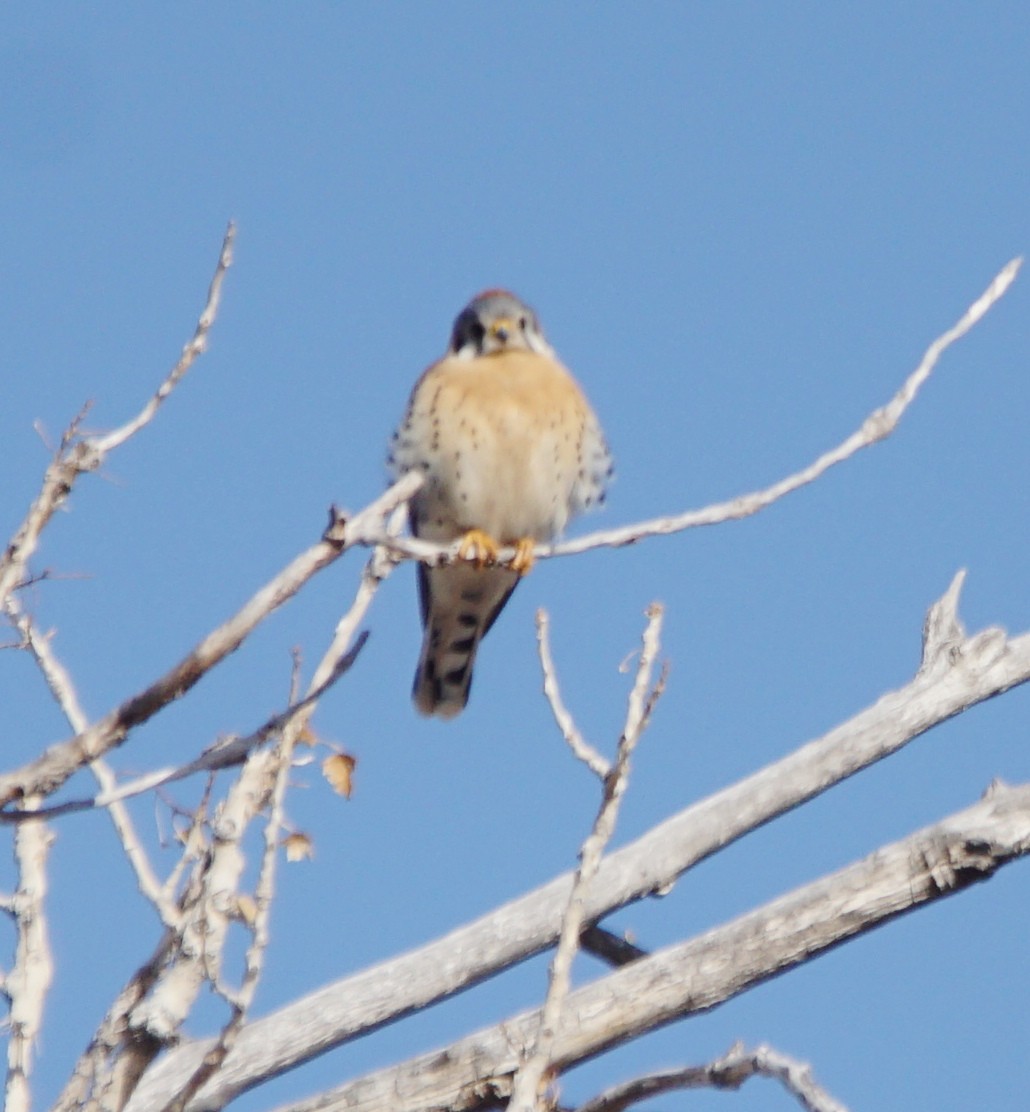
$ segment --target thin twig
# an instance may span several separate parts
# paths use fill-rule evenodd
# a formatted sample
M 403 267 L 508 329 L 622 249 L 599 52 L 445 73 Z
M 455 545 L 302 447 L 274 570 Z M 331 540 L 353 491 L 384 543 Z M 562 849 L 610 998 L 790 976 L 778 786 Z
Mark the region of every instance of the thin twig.
M 556 1034 L 564 1005 L 571 989 L 571 972 L 585 918 L 585 894 L 600 866 L 604 850 L 614 831 L 622 796 L 628 783 L 630 758 L 645 728 L 654 699 L 650 695 L 652 670 L 659 650 L 663 611 L 661 604 L 654 603 L 646 610 L 648 619 L 634 685 L 628 699 L 626 720 L 612 767 L 603 778 L 604 791 L 601 805 L 591 831 L 581 847 L 580 858 L 563 918 L 556 952 L 549 969 L 549 984 L 538 1031 L 532 1050 L 517 1072 L 508 1112 L 535 1112 L 552 1060 Z
M 724 1056 L 706 1065 L 650 1074 L 610 1088 L 577 1108 L 575 1112 L 622 1112 L 633 1104 L 670 1092 L 697 1088 L 738 1089 L 752 1077 L 767 1077 L 778 1081 L 809 1112 L 847 1112 L 847 1108 L 814 1081 L 809 1065 L 764 1045 L 748 1051 L 739 1042 Z
M 538 649 L 543 675 L 543 688 L 559 730 L 575 756 L 584 763 L 602 780 L 608 775 L 611 766 L 609 761 L 584 739 L 562 699 L 550 647 L 549 634 L 549 617 L 545 609 L 541 608 L 536 611 L 536 622 Z
M 181 833 L 182 852 L 165 881 L 163 888 L 164 895 L 169 899 L 174 898 L 187 868 L 191 867 L 207 849 L 208 841 L 205 832 L 208 825 L 211 802 L 215 784 L 215 777 L 212 773 L 207 779 L 200 801 L 193 810 L 188 827 Z
M 54 652 L 50 637 L 40 635 L 31 619 L 21 606 L 14 594 L 3 601 L 4 609 L 21 634 L 49 689 L 72 729 L 78 734 L 88 729 L 89 723 L 67 670 Z M 140 892 L 153 904 L 165 926 L 174 927 L 179 919 L 178 911 L 170 899 L 166 898 L 127 809 L 119 801 L 114 801 L 109 809 L 111 819 L 128 860 L 134 871 Z M 112 791 L 117 787 L 114 774 L 102 759 L 91 763 L 90 768 L 104 793 Z
M 110 786 L 93 797 L 68 800 L 40 810 L 42 814 L 52 818 L 92 809 L 107 808 L 126 800 L 167 786 L 203 772 L 212 773 L 241 765 L 253 750 L 275 737 L 296 721 L 306 721 L 321 695 L 351 667 L 367 640 L 367 633 L 362 633 L 349 651 L 336 662 L 336 668 L 319 687 L 315 688 L 300 701 L 275 714 L 249 735 L 229 735 L 220 738 L 192 760 L 178 766 L 166 766 L 141 775 L 123 783 Z
M 24 580 L 27 563 L 36 549 L 43 529 L 71 491 L 79 475 L 96 470 L 110 451 L 119 446 L 150 422 L 161 404 L 206 347 L 207 337 L 216 316 L 225 274 L 232 262 L 232 250 L 236 227 L 230 222 L 224 237 L 214 276 L 193 338 L 185 347 L 180 359 L 139 414 L 122 426 L 103 436 L 78 438 L 78 428 L 83 412 L 72 422 L 62 439 L 62 443 L 46 470 L 40 492 L 0 558 L 0 602 Z
M 268 927 L 274 891 L 280 832 L 284 822 L 284 803 L 294 748 L 299 731 L 295 723 L 291 723 L 282 733 L 275 755 L 274 781 L 270 798 L 269 813 L 264 830 L 264 848 L 254 899 L 255 908 L 251 940 L 246 953 L 244 976 L 240 988 L 232 997 L 230 1018 L 216 1039 L 214 1046 L 173 1099 L 165 1105 L 163 1112 L 182 1112 L 211 1076 L 219 1069 L 232 1048 L 249 1013 L 260 980 L 269 939 Z
M 967 333 L 1006 292 L 1020 269 L 1022 258 L 1016 258 L 1008 263 L 955 325 L 932 342 L 920 363 L 889 402 L 867 416 L 859 428 L 842 442 L 799 471 L 763 489 L 744 494 L 730 500 L 675 515 L 660 517 L 551 544 L 537 545 L 532 552 L 535 560 L 568 556 L 603 547 L 623 547 L 651 537 L 668 535 L 689 529 L 742 519 L 757 513 L 789 494 L 815 481 L 829 469 L 890 435 L 947 348 Z M 458 556 L 459 542 L 442 545 L 407 537 L 391 541 L 383 537 L 370 537 L 365 543 L 387 543 L 398 556 L 434 564 L 454 561 Z M 515 558 L 514 547 L 499 550 L 498 559 L 502 562 Z
M 230 222 L 224 236 L 218 262 L 210 284 L 205 307 L 200 316 L 193 336 L 184 347 L 180 358 L 157 390 L 138 415 L 122 426 L 100 437 L 92 438 L 92 447 L 102 456 L 122 444 L 137 432 L 151 422 L 161 405 L 178 383 L 188 372 L 199 355 L 207 350 L 208 337 L 217 315 L 221 299 L 224 278 L 233 261 L 233 250 L 236 231 L 235 222 Z
M 138 695 L 130 697 L 83 732 L 46 750 L 40 757 L 13 771 L 0 775 L 0 806 L 6 808 L 11 802 L 29 794 L 50 794 L 79 769 L 122 743 L 134 727 L 146 721 L 170 702 L 182 696 L 204 675 L 235 650 L 264 619 L 301 589 L 315 574 L 337 560 L 347 548 L 373 530 L 381 531 L 381 523 L 400 505 L 406 502 L 422 483 L 422 476 L 412 473 L 402 478 L 362 511 L 348 519 L 335 510 L 322 539 L 300 555 L 255 594 L 234 616 L 206 636 L 185 658 Z M 18 821 L 17 811 L 0 810 L 0 821 Z
M 998 628 L 987 628 L 972 633 L 942 656 L 942 665 L 925 671 L 832 729 L 770 765 L 684 809 L 608 855 L 586 897 L 587 921 L 596 921 L 636 901 L 671 889 L 681 874 L 757 828 L 889 756 L 961 712 L 1030 681 L 1030 632 L 1009 638 Z M 263 1080 L 300 1065 L 321 1051 L 351 1042 L 369 1030 L 414 1013 L 486 979 L 554 945 L 574 877 L 568 872 L 430 943 L 323 986 L 248 1024 L 220 1075 L 206 1088 L 203 1100 L 218 1108 Z M 202 1038 L 171 1051 L 147 1076 L 132 1111 L 147 1109 L 203 1056 L 210 1043 Z M 281 1032 L 303 1029 L 314 1033 L 304 1045 L 281 1037 Z M 958 605 L 957 592 L 950 590 L 941 603 L 953 609 Z M 539 1028 L 538 1016 L 530 1026 L 528 1038 Z

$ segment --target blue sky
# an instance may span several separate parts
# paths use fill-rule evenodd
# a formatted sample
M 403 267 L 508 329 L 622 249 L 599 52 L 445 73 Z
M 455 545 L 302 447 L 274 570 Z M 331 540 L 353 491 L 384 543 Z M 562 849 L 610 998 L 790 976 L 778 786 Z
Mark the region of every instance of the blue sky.
M 574 529 L 617 524 L 713 502 L 776 480 L 839 441 L 891 395 L 925 350 L 1030 238 L 1030 11 L 1021 4 L 200 5 L 8 8 L 0 38 L 0 305 L 4 465 L 0 533 L 9 536 L 36 490 L 48 455 L 33 422 L 54 439 L 88 398 L 90 427 L 109 428 L 136 412 L 191 334 L 228 218 L 239 221 L 238 254 L 209 351 L 151 427 L 82 484 L 48 532 L 36 565 L 56 575 L 26 596 L 95 716 L 152 679 L 321 532 L 330 502 L 358 508 L 382 490 L 385 443 L 417 374 L 444 349 L 452 317 L 476 290 L 502 284 L 525 296 L 601 415 L 619 472 L 605 512 Z M 595 808 L 596 786 L 564 750 L 539 691 L 532 613 L 547 606 L 566 700 L 589 738 L 613 746 L 628 684 L 616 667 L 638 641 L 647 602 L 664 600 L 671 686 L 639 751 L 618 842 L 824 732 L 913 675 L 924 613 L 961 566 L 970 570 L 961 609 L 968 626 L 1027 630 L 1029 292 L 1025 275 L 975 332 L 951 350 L 894 437 L 751 521 L 541 565 L 521 587 L 482 649 L 469 711 L 449 725 L 419 720 L 407 698 L 419 642 L 412 571 L 402 568 L 376 599 L 360 663 L 323 701 L 315 726 L 359 757 L 355 798 L 343 805 L 313 773 L 299 775 L 289 814 L 316 842 L 315 862 L 284 869 L 260 1011 L 438 934 L 569 868 Z M 819 1078 L 851 1108 L 1020 1108 L 1025 1099 L 1027 867 L 1015 864 L 991 882 L 849 945 L 700 1019 L 676 1026 L 568 1078 L 570 1102 L 635 1071 L 713 1057 L 740 1036 L 811 1060 Z M 720 921 L 973 802 L 993 777 L 1026 781 L 1028 692 L 1018 690 L 921 738 L 906 751 L 696 868 L 667 899 L 626 910 L 614 922 L 653 948 Z M 158 936 L 101 815 L 65 819 L 54 857 L 53 929 L 59 965 L 38 1072 L 40 1099 L 52 1098 L 105 1006 Z M 116 760 L 126 773 L 189 758 L 222 732 L 253 729 L 284 700 L 294 645 L 312 668 L 353 592 L 362 557 L 357 552 L 320 577 L 183 702 L 139 732 Z M 255 1110 L 440 1043 L 542 998 L 545 967 L 538 960 L 429 1014 L 341 1050 L 238 1104 Z M 0 718 L 11 765 L 67 733 L 25 657 L 0 658 Z M 794 1108 L 775 1089 L 759 1085 L 738 1095 L 702 1094 L 654 1102 L 653 1108 Z M 136 814 L 154 831 L 151 803 Z

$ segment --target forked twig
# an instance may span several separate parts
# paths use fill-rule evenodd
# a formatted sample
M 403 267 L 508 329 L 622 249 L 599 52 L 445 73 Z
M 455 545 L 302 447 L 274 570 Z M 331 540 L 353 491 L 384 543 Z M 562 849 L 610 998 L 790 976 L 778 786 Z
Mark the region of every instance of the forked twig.
M 630 758 L 649 720 L 650 714 L 664 685 L 664 673 L 653 689 L 650 680 L 660 645 L 663 607 L 654 602 L 647 611 L 648 622 L 643 635 L 643 645 L 633 686 L 628 700 L 626 720 L 613 764 L 601 777 L 604 789 L 601 805 L 591 831 L 581 847 L 580 858 L 563 918 L 557 948 L 549 970 L 549 984 L 538 1031 L 532 1050 L 517 1072 L 508 1112 L 535 1112 L 551 1064 L 557 1029 L 563 1006 L 571 988 L 571 972 L 585 918 L 585 894 L 600 866 L 604 850 L 613 834 L 621 800 L 628 782 Z

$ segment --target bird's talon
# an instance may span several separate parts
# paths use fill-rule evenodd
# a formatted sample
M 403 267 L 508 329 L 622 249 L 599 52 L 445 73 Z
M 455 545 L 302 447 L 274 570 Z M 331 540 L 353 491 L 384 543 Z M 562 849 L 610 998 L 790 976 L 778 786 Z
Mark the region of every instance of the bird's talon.
M 470 530 L 462 537 L 459 547 L 458 554 L 459 558 L 473 563 L 478 568 L 495 564 L 497 560 L 499 546 L 493 538 L 480 530 Z
M 515 553 L 510 566 L 519 576 L 524 576 L 531 570 L 535 562 L 534 550 L 536 542 L 532 537 L 526 537 L 518 540 L 515 546 Z

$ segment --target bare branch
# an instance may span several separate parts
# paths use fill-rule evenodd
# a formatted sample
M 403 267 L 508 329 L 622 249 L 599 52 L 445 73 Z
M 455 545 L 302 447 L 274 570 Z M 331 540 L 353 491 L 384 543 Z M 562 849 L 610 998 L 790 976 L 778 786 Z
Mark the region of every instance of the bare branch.
M 171 930 L 165 930 L 161 941 L 148 961 L 136 971 L 114 1001 L 78 1062 L 51 1112 L 106 1112 L 110 1109 L 122 1109 L 137 1084 L 142 1073 L 160 1048 L 152 1040 L 142 1039 L 131 1040 L 126 1048 L 124 1042 L 128 1034 L 128 1017 L 135 1005 L 142 1000 L 153 985 L 172 952 L 175 936 Z M 124 1048 L 121 1054 L 114 1054 L 120 1048 Z
M 706 1065 L 650 1074 L 613 1087 L 577 1108 L 575 1112 L 622 1112 L 631 1105 L 664 1093 L 696 1088 L 736 1089 L 753 1076 L 767 1077 L 780 1081 L 786 1090 L 809 1112 L 847 1112 L 846 1108 L 815 1082 L 809 1065 L 781 1053 L 766 1045 L 747 1051 L 739 1042 L 724 1056 Z
M 110 785 L 92 798 L 67 801 L 40 811 L 50 817 L 111 805 L 202 772 L 211 772 L 241 764 L 254 748 L 279 735 L 294 722 L 297 732 L 304 727 L 323 693 L 350 669 L 365 644 L 368 634 L 364 632 L 356 636 L 357 627 L 363 619 L 379 587 L 396 566 L 396 561 L 385 548 L 377 548 L 366 562 L 352 608 L 339 620 L 331 645 L 323 657 L 303 699 L 270 718 L 254 732 L 245 736 L 234 735 L 220 739 L 191 762 L 152 771 L 120 785 Z M 399 505 L 391 511 L 392 531 L 399 530 L 405 506 Z
M 840 870 L 692 939 L 663 949 L 570 994 L 554 1042 L 553 1065 L 563 1070 L 676 1019 L 703 1012 L 815 955 L 928 902 L 943 898 L 991 876 L 999 867 L 1030 853 L 1030 783 L 1013 788 L 1000 786 L 976 804 Z M 535 1009 L 398 1065 L 376 1071 L 307 1100 L 280 1107 L 279 1112 L 417 1112 L 445 1108 L 455 1112 L 484 1112 L 511 1094 L 511 1079 L 540 1026 L 541 1012 Z M 212 1102 L 202 1102 L 197 1109 L 220 1107 Z M 776 1060 L 765 1064 L 778 1077 Z
M 159 406 L 190 368 L 198 355 L 205 349 L 207 337 L 216 315 L 225 273 L 231 264 L 235 227 L 230 223 L 225 235 L 206 303 L 193 338 L 186 346 L 180 359 L 139 415 L 111 433 L 97 437 L 78 438 L 78 427 L 82 414 L 74 420 L 62 439 L 60 447 L 46 470 L 40 492 L 0 559 L 0 602 L 24 579 L 27 563 L 38 546 L 39 537 L 54 513 L 71 491 L 79 475 L 97 469 L 109 451 L 123 443 L 152 420 Z
M 348 651 L 336 661 L 335 666 L 322 683 L 297 703 L 272 716 L 248 736 L 230 735 L 220 738 L 197 757 L 181 765 L 163 767 L 141 775 L 121 784 L 112 783 L 94 797 L 70 800 L 42 809 L 40 813 L 52 818 L 80 811 L 111 807 L 123 801 L 167 786 L 199 773 L 211 773 L 241 765 L 252 751 L 280 734 L 296 720 L 306 721 L 321 695 L 350 669 L 367 640 L 368 634 L 363 632 Z
M 599 778 L 604 779 L 610 771 L 610 762 L 584 739 L 562 699 L 550 647 L 549 636 L 549 615 L 541 608 L 536 611 L 536 623 L 539 655 L 543 674 L 543 688 L 560 731 L 575 756 L 594 772 Z
M 142 692 L 124 701 L 85 731 L 68 740 L 52 746 L 38 758 L 16 770 L 0 776 L 0 807 L 29 794 L 50 794 L 79 769 L 122 743 L 134 727 L 146 721 L 171 701 L 184 695 L 202 676 L 241 645 L 258 624 L 290 598 L 319 571 L 336 561 L 349 546 L 362 542 L 371 531 L 382 532 L 381 523 L 421 485 L 422 477 L 414 473 L 407 475 L 354 517 L 346 519 L 336 510 L 322 539 L 295 559 L 259 591 L 229 620 L 210 633 L 181 661 Z M 0 811 L 0 820 L 17 821 L 17 812 Z
M 831 468 L 890 435 L 947 348 L 968 332 L 1007 291 L 1021 267 L 1022 258 L 1015 258 L 1006 265 L 955 325 L 932 342 L 920 363 L 889 402 L 867 416 L 860 427 L 842 442 L 799 471 L 765 488 L 696 510 L 649 520 L 556 543 L 535 546 L 533 556 L 536 560 L 573 555 L 601 547 L 621 547 L 648 538 L 750 517 L 787 495 L 813 482 Z M 397 555 L 433 564 L 451 562 L 458 557 L 459 543 L 440 545 L 405 537 L 392 542 L 377 538 L 382 543 L 388 543 Z M 498 553 L 502 562 L 514 559 L 515 548 L 506 548 Z
M 14 852 L 18 873 L 18 885 L 12 901 L 17 931 L 17 940 L 14 965 L 4 979 L 4 991 L 10 1002 L 9 1013 L 10 1033 L 7 1052 L 7 1068 L 4 1106 L 7 1112 L 28 1112 L 31 1105 L 31 1079 L 34 1053 L 41 1030 L 45 1001 L 54 974 L 48 934 L 45 903 L 48 889 L 47 862 L 54 835 L 44 821 L 36 819 L 23 822 L 16 831 Z M 37 801 L 29 798 L 24 804 L 30 811 Z
M 208 776 L 201 798 L 190 816 L 187 828 L 178 835 L 183 848 L 178 860 L 166 878 L 163 887 L 163 892 L 167 899 L 174 899 L 186 870 L 194 865 L 207 848 L 207 832 L 211 801 L 215 784 L 214 774 Z
M 604 851 L 614 831 L 621 800 L 628 782 L 630 758 L 642 734 L 653 666 L 659 649 L 663 608 L 654 602 L 647 610 L 648 623 L 643 636 L 643 644 L 634 685 L 629 695 L 625 725 L 618 744 L 615 763 L 603 778 L 603 798 L 591 831 L 580 849 L 580 863 L 574 875 L 572 889 L 562 920 L 556 952 L 549 969 L 549 983 L 538 1031 L 529 1054 L 517 1072 L 509 1105 L 510 1112 L 534 1112 L 541 1097 L 546 1075 L 551 1063 L 556 1034 L 563 1007 L 571 988 L 571 972 L 585 918 L 584 900 L 587 891 L 598 871 Z M 542 631 L 541 646 L 546 642 L 546 616 L 541 623 L 542 611 L 538 611 L 538 630 Z M 579 733 L 569 718 L 573 734 Z
M 262 971 L 269 938 L 268 927 L 274 890 L 279 838 L 284 819 L 284 801 L 295 743 L 299 728 L 293 725 L 285 729 L 274 755 L 274 781 L 271 792 L 268 818 L 265 824 L 262 862 L 254 898 L 255 908 L 251 942 L 247 949 L 245 970 L 242 985 L 234 997 L 229 1021 L 223 1028 L 211 1051 L 206 1055 L 182 1088 L 165 1106 L 163 1112 L 183 1112 L 192 1098 L 221 1066 L 236 1040 L 249 1013 Z
M 227 271 L 232 264 L 236 228 L 234 223 L 230 222 L 225 233 L 217 265 L 209 287 L 206 303 L 199 319 L 193 336 L 184 347 L 180 358 L 155 393 L 137 416 L 122 426 L 100 437 L 91 438 L 92 448 L 102 458 L 110 451 L 118 447 L 152 421 L 161 405 L 179 382 L 191 368 L 197 357 L 206 351 L 209 334 L 216 318 L 221 299 L 223 282 Z
M 13 594 L 4 601 L 4 609 L 18 629 L 37 664 L 48 687 L 73 730 L 80 734 L 88 729 L 89 721 L 79 702 L 72 679 L 54 651 L 49 637 L 40 635 L 31 619 L 23 610 Z M 127 809 L 115 801 L 108 811 L 124 851 L 134 871 L 140 891 L 156 908 L 165 926 L 173 927 L 179 917 L 176 907 L 165 896 L 150 863 Z M 112 791 L 116 785 L 114 774 L 103 761 L 97 760 L 89 765 L 103 791 Z
M 266 804 L 274 781 L 274 755 L 268 751 L 252 754 L 214 816 L 212 846 L 199 862 L 183 905 L 183 922 L 173 959 L 161 975 L 149 995 L 134 1008 L 129 1020 L 132 1028 L 163 1044 L 175 1037 L 188 1014 L 205 979 L 215 982 L 219 976 L 226 935 L 245 862 L 241 844 L 247 826 Z
M 902 688 L 883 697 L 849 721 L 745 779 L 689 807 L 606 858 L 586 899 L 586 921 L 592 922 L 640 898 L 666 891 L 685 870 L 743 835 L 885 757 L 952 716 L 1030 679 L 1030 633 L 1007 640 L 1001 630 L 989 629 L 966 638 L 949 657 L 950 667 L 923 671 Z M 573 881 L 568 873 L 425 946 L 323 987 L 248 1026 L 203 1100 L 215 1107 L 260 1081 L 481 980 L 552 945 Z M 173 1050 L 147 1077 L 142 1092 L 164 1091 L 168 1079 L 182 1075 L 209 1044 L 204 1040 Z
M 103 1102 L 115 1093 L 124 1104 L 149 1060 L 173 1037 L 191 1008 L 204 979 L 209 981 L 230 1004 L 230 1017 L 218 1038 L 173 1092 L 162 1096 L 162 1105 L 170 1110 L 180 1110 L 218 1069 L 232 1048 L 246 1020 L 260 976 L 267 942 L 279 834 L 284 821 L 284 797 L 295 742 L 322 693 L 349 668 L 368 635 L 353 636 L 379 584 L 396 564 L 386 551 L 377 550 L 368 561 L 352 609 L 339 623 L 332 645 L 320 664 L 305 698 L 274 718 L 248 739 L 235 738 L 211 749 L 191 767 L 220 768 L 246 760 L 243 771 L 216 816 L 213 841 L 201 857 L 193 850 L 203 820 L 196 814 L 182 861 L 194 857 L 198 866 L 183 900 L 182 928 L 169 938 L 163 964 L 142 991 L 124 999 L 124 1011 L 106 1021 L 106 1035 L 97 1039 L 76 1070 L 77 1086 L 68 1090 L 68 1099 L 82 1101 L 86 1093 Z M 221 979 L 221 958 L 228 921 L 239 902 L 235 894 L 243 861 L 239 846 L 243 831 L 268 797 L 271 801 L 261 871 L 258 880 L 244 980 L 239 990 L 231 990 Z M 270 753 L 255 754 L 252 748 L 272 736 L 279 737 L 279 746 Z M 400 527 L 394 497 L 389 491 L 386 509 L 394 519 L 390 528 Z M 186 774 L 183 768 L 164 772 L 166 780 Z

